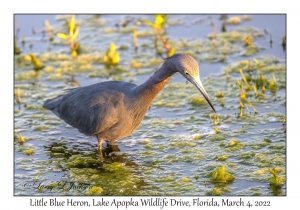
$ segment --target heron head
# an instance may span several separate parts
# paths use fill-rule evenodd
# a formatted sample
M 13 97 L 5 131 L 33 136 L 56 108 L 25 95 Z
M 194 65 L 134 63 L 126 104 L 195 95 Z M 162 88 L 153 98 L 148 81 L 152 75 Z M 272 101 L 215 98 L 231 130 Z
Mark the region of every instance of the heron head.
M 181 74 L 190 82 L 194 85 L 196 86 L 196 87 L 204 97 L 209 104 L 213 110 L 215 112 L 216 112 L 207 93 L 206 92 L 200 80 L 199 70 L 199 66 L 196 60 L 192 57 L 186 54 L 176 54 L 171 57 L 167 59 L 171 61 L 172 62 L 169 62 L 170 67 L 175 71 L 180 73 Z

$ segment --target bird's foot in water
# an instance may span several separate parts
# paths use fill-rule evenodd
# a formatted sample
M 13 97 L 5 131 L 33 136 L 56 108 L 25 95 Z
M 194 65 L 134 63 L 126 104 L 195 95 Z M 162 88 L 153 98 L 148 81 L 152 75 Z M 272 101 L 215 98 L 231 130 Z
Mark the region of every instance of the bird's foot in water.
M 104 160 L 104 156 L 110 156 L 110 154 L 116 152 L 120 152 L 120 150 L 118 146 L 118 145 L 113 142 L 106 142 L 107 144 L 105 148 L 103 148 L 103 141 L 100 140 L 98 146 L 99 154 L 99 158 L 102 162 Z

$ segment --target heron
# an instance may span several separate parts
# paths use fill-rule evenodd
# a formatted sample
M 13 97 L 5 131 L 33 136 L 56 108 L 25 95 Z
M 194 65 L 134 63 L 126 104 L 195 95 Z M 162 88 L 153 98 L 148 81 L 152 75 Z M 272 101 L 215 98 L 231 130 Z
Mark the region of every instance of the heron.
M 51 111 L 61 119 L 73 127 L 78 129 L 79 132 L 89 136 L 96 136 L 98 140 L 98 148 L 102 155 L 102 145 L 104 140 L 108 144 L 112 144 L 116 141 L 126 137 L 133 133 L 139 126 L 142 121 L 152 102 L 157 95 L 176 72 L 178 72 L 196 87 L 206 100 L 214 112 L 216 112 L 213 105 L 200 80 L 199 71 L 199 66 L 196 60 L 191 56 L 186 54 L 178 53 L 166 59 L 159 69 L 145 82 L 139 86 L 132 83 L 119 81 L 110 81 L 102 82 L 83 87 L 80 87 L 66 90 L 66 93 L 55 98 L 46 100 L 42 106 Z

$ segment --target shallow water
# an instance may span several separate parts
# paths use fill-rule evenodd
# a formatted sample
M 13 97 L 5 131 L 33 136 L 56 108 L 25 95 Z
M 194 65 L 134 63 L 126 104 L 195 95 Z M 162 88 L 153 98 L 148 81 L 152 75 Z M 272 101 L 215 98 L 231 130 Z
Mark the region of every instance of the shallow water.
M 218 15 L 171 15 L 166 30 L 170 42 L 177 52 L 190 53 L 200 64 L 201 80 L 215 107 L 220 121 L 214 124 L 212 109 L 203 100 L 196 88 L 178 74 L 174 75 L 170 81 L 153 102 L 140 127 L 131 135 L 121 140 L 112 148 L 105 149 L 105 162 L 100 162 L 96 137 L 86 137 L 41 106 L 45 100 L 63 93 L 64 89 L 77 86 L 70 81 L 73 74 L 82 87 L 106 80 L 115 80 L 132 81 L 136 84 L 141 84 L 161 65 L 162 59 L 156 55 L 151 28 L 142 24 L 137 30 L 139 47 L 138 52 L 134 52 L 132 33 L 133 24 L 140 18 L 154 20 L 154 15 L 101 15 L 100 18 L 92 15 L 80 15 L 75 17 L 81 27 L 77 38 L 84 51 L 72 60 L 68 43 L 55 36 L 53 42 L 49 43 L 47 32 L 43 36 L 42 29 L 45 19 L 49 20 L 54 33 L 67 31 L 63 20 L 69 16 L 41 15 L 15 15 L 20 30 L 17 34 L 17 45 L 23 53 L 15 56 L 15 89 L 20 88 L 21 107 L 15 100 L 15 132 L 28 139 L 22 144 L 15 137 L 15 171 L 15 195 L 258 195 L 285 195 L 286 163 L 286 138 L 285 127 L 282 123 L 286 114 L 286 76 L 285 53 L 280 40 L 285 33 L 285 15 L 251 15 L 249 20 L 244 20 L 239 24 L 226 26 L 227 32 L 221 32 L 222 23 Z M 119 68 L 106 69 L 102 61 L 103 57 L 111 42 L 115 44 L 120 55 Z M 218 183 L 211 180 L 210 174 L 223 165 L 235 179 L 232 183 Z M 34 71 L 28 53 L 35 53 L 36 57 L 46 66 L 39 72 Z M 268 169 L 274 169 L 283 182 L 281 187 L 269 185 L 269 179 L 273 177 Z M 236 84 L 241 81 L 246 97 L 244 115 L 240 116 L 241 88 Z M 253 76 L 249 79 L 250 91 L 245 91 L 246 84 L 242 79 L 239 69 L 243 70 L 245 77 Z M 116 29 L 115 24 L 126 19 L 133 19 L 125 28 Z M 259 74 L 263 75 L 267 81 L 264 94 L 260 85 Z M 212 20 L 216 26 L 216 37 L 214 41 L 207 38 L 213 31 Z M 251 36 L 253 41 L 252 47 L 246 46 L 244 41 L 247 36 Z M 270 84 L 276 78 L 276 91 L 271 91 Z M 216 97 L 216 91 L 223 93 L 224 97 Z M 159 49 L 166 56 L 163 46 L 159 45 Z M 257 93 L 254 92 L 253 84 L 257 84 Z M 259 113 L 255 115 L 252 104 Z M 26 42 L 22 48 L 22 36 Z M 32 35 L 32 26 L 37 33 Z M 269 40 L 272 33 L 272 48 Z M 133 63 L 142 64 L 137 68 Z M 84 184 L 89 187 L 77 187 Z

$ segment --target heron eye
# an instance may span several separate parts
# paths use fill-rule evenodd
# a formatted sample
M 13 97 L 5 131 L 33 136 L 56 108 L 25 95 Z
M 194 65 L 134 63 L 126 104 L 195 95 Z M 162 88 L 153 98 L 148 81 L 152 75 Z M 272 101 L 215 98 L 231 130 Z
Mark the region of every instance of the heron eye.
M 186 75 L 190 75 L 189 74 L 186 70 L 185 73 Z

